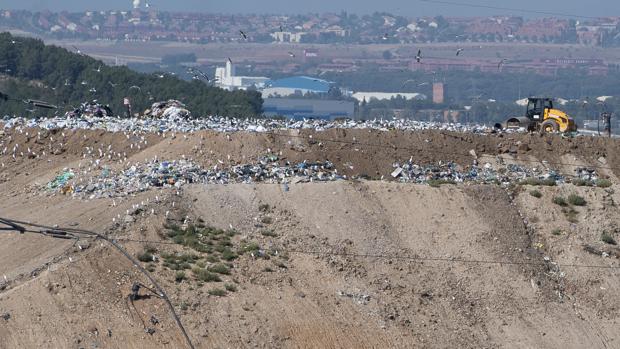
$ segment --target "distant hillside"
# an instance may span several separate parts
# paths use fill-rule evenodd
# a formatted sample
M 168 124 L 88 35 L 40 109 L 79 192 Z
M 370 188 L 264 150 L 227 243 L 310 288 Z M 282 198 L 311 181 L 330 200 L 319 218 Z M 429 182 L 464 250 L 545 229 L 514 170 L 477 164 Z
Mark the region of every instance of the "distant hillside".
M 125 67 L 110 67 L 97 60 L 59 47 L 46 45 L 40 40 L 16 37 L 8 33 L 0 33 L 0 91 L 16 99 L 41 99 L 57 105 L 65 111 L 84 102 L 95 100 L 109 105 L 116 114 L 121 114 L 123 110 L 122 102 L 124 97 L 130 97 L 134 112 L 143 111 L 155 101 L 171 99 L 178 99 L 185 103 L 195 116 L 212 115 L 221 115 L 247 117 L 262 114 L 262 99 L 260 93 L 252 91 L 238 91 L 230 92 L 206 85 L 203 81 L 187 82 L 172 76 L 160 76 L 135 72 Z M 24 115 L 28 106 L 20 101 L 0 101 L 0 116 L 17 114 Z

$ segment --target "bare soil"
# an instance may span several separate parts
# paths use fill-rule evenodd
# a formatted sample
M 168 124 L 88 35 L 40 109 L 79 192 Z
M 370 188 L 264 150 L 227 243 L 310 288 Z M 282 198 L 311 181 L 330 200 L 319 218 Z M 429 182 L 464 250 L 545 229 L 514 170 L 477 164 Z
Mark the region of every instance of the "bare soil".
M 413 132 L 350 130 L 282 132 L 282 136 L 265 134 L 199 132 L 185 135 L 128 135 L 94 131 L 45 132 L 39 140 L 37 129 L 21 133 L 7 129 L 0 142 L 47 155 L 39 158 L 0 156 L 0 216 L 46 224 L 95 230 L 117 239 L 135 257 L 149 245 L 159 261 L 145 264 L 170 296 L 196 348 L 457 348 L 620 348 L 617 326 L 620 307 L 617 247 L 603 243 L 599 237 L 604 230 L 620 241 L 617 183 L 618 141 L 596 138 L 565 139 L 555 136 L 521 135 L 475 135 L 433 131 Z M 103 241 L 93 241 L 83 250 L 72 242 L 32 234 L 0 233 L 0 348 L 181 348 L 187 345 L 163 301 L 143 289 L 141 298 L 131 303 L 128 298 L 133 282 L 149 283 L 129 261 Z M 127 198 L 85 200 L 47 193 L 40 188 L 61 170 L 85 162 L 84 147 L 109 149 L 126 154 L 129 160 L 191 158 L 203 165 L 248 163 L 270 150 L 292 161 L 330 160 L 346 175 L 365 175 L 373 179 L 291 184 L 288 189 L 272 184 L 190 185 L 178 190 L 152 190 Z M 421 163 L 452 160 L 466 166 L 472 162 L 471 149 L 488 160 L 498 155 L 524 164 L 537 165 L 543 160 L 562 163 L 559 169 L 570 174 L 574 164 L 594 165 L 614 183 L 611 188 L 578 187 L 570 184 L 553 187 L 518 186 L 510 189 L 494 185 L 445 185 L 438 188 L 377 180 L 390 174 L 393 162 L 412 159 Z M 233 244 L 255 242 L 262 250 L 279 252 L 267 259 L 258 252 L 245 253 L 232 261 L 230 275 L 221 275 L 222 281 L 199 283 L 187 269 L 187 279 L 177 283 L 174 271 L 163 266 L 162 257 L 169 252 L 197 253 L 166 238 L 167 225 L 185 223 L 237 230 Z M 571 220 L 551 199 L 576 193 L 586 199 L 586 206 L 574 206 Z M 208 290 L 224 289 L 226 283 L 236 286 L 224 296 L 209 295 Z M 103 157 L 105 164 L 121 167 L 118 159 Z M 138 203 L 145 203 L 143 210 L 126 215 Z M 543 194 L 538 199 L 528 193 L 535 189 Z

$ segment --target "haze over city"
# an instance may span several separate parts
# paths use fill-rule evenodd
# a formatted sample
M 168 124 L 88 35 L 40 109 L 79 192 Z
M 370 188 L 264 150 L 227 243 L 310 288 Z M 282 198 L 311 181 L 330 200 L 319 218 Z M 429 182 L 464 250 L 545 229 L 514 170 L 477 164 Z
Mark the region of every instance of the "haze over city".
M 512 1 L 508 0 L 494 1 L 469 0 L 465 1 L 451 1 L 434 3 L 421 0 L 402 0 L 368 1 L 347 0 L 337 1 L 324 0 L 304 1 L 265 0 L 261 1 L 234 0 L 224 1 L 183 0 L 173 1 L 156 0 L 147 1 L 142 0 L 142 4 L 148 3 L 152 6 L 161 10 L 172 11 L 201 11 L 231 13 L 268 13 L 301 14 L 309 12 L 335 12 L 346 11 L 354 13 L 389 12 L 396 14 L 411 16 L 433 16 L 437 15 L 452 16 L 524 15 L 536 17 L 535 13 L 457 5 L 458 3 L 472 5 L 545 12 L 584 16 L 605 16 L 620 12 L 620 2 L 611 0 L 577 1 L 550 0 L 542 1 L 530 0 Z M 69 11 L 125 9 L 132 8 L 132 0 L 89 1 L 71 0 L 25 0 L 21 1 L 11 0 L 1 0 L 0 8 L 13 9 Z

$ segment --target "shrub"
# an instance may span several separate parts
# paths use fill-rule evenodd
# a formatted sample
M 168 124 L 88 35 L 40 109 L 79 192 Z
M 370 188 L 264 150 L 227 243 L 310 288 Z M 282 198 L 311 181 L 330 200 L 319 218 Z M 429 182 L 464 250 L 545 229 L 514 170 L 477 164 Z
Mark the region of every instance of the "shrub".
M 270 207 L 270 205 L 268 204 L 260 204 L 258 208 L 260 212 L 265 212 L 269 211 Z
M 554 229 L 553 229 L 551 233 L 552 233 L 552 235 L 558 236 L 562 234 L 562 230 L 558 228 Z
M 138 260 L 142 262 L 152 262 L 154 257 L 153 254 L 152 254 L 147 251 L 145 251 L 137 255 Z
M 610 180 L 606 179 L 599 179 L 595 181 L 595 185 L 598 187 L 605 188 L 610 187 L 612 184 Z
M 230 273 L 230 268 L 227 266 L 223 264 L 218 264 L 208 268 L 208 271 L 215 273 L 229 275 Z
M 275 271 L 273 269 L 269 267 L 266 267 L 262 270 L 265 272 L 271 272 Z
M 264 217 L 262 217 L 261 222 L 264 224 L 272 224 L 273 222 L 273 218 L 266 216 Z
M 591 186 L 592 183 L 590 181 L 580 178 L 576 178 L 572 180 L 571 179 L 571 183 L 576 186 Z
M 586 202 L 584 198 L 578 195 L 574 194 L 570 194 L 568 197 L 568 202 L 573 205 L 576 206 L 585 206 L 586 204 Z
M 552 199 L 552 201 L 553 203 L 558 205 L 564 207 L 568 205 L 566 201 L 563 197 L 557 196 Z
M 177 271 L 175 275 L 175 280 L 176 282 L 180 282 L 186 279 L 186 275 L 184 271 Z
M 237 291 L 237 287 L 233 284 L 227 283 L 224 285 L 226 290 L 230 292 L 235 292 Z
M 531 177 L 529 177 L 519 182 L 520 185 L 544 186 L 555 186 L 557 182 L 553 179 L 542 179 Z
M 540 191 L 536 190 L 532 190 L 528 193 L 533 197 L 537 198 L 541 198 L 542 197 L 542 193 Z
M 217 274 L 209 272 L 209 271 L 204 269 L 198 268 L 196 268 L 192 270 L 194 273 L 197 279 L 204 282 L 217 282 L 221 281 L 221 279 Z
M 261 248 L 260 247 L 257 242 L 251 242 L 243 245 L 241 249 L 242 252 L 241 253 L 250 251 L 257 251 Z
M 608 233 L 607 232 L 603 232 L 601 235 L 601 241 L 603 241 L 605 243 L 613 245 L 617 245 L 617 243 L 613 237 Z
M 226 295 L 226 290 L 221 289 L 217 288 L 216 288 L 208 290 L 208 294 L 211 295 L 221 297 Z
M 275 237 L 278 235 L 272 230 L 262 230 L 261 233 L 263 236 L 270 237 Z
M 228 248 L 221 253 L 222 260 L 223 259 L 227 261 L 231 261 L 239 257 L 238 256 L 238 255 L 230 249 Z

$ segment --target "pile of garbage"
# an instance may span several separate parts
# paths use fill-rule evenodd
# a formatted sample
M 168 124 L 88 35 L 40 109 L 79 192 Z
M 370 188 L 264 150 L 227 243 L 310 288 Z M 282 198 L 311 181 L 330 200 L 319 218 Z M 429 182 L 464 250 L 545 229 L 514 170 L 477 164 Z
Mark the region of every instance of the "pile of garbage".
M 470 182 L 484 184 L 504 184 L 519 183 L 530 180 L 548 181 L 559 184 L 566 182 L 566 177 L 555 170 L 544 166 L 540 167 L 529 167 L 513 164 L 502 164 L 496 167 L 487 162 L 481 167 L 476 160 L 471 166 L 464 168 L 453 162 L 439 162 L 435 164 L 421 165 L 413 163 L 411 159 L 403 164 L 397 163 L 393 164 L 394 169 L 390 176 L 401 182 L 424 183 L 440 182 L 455 183 Z
M 99 118 L 112 117 L 113 113 L 109 106 L 98 103 L 97 100 L 92 100 L 94 101 L 82 103 L 79 107 L 75 108 L 71 111 L 65 113 L 65 118 Z
M 105 197 L 120 197 L 145 191 L 151 188 L 180 188 L 184 185 L 193 183 L 207 184 L 252 183 L 258 182 L 269 183 L 290 183 L 324 181 L 332 181 L 340 179 L 346 179 L 346 176 L 340 176 L 331 162 L 304 162 L 292 164 L 287 161 L 280 163 L 278 157 L 274 155 L 260 157 L 259 162 L 252 164 L 236 165 L 226 169 L 221 168 L 217 165 L 209 169 L 205 169 L 191 161 L 186 160 L 172 161 L 161 161 L 155 160 L 145 163 L 137 163 L 122 171 L 115 173 L 108 168 L 98 169 L 96 175 L 86 173 L 78 179 L 74 179 L 75 175 L 73 170 L 65 170 L 45 187 L 48 192 L 67 194 L 93 199 Z
M 166 101 L 162 101 L 153 103 L 150 109 L 145 110 L 144 115 L 146 117 L 156 118 L 173 119 L 188 119 L 191 117 L 191 113 L 181 101 L 175 100 L 170 100 Z
M 31 119 L 20 117 L 6 118 L 0 122 L 6 128 L 38 127 L 45 129 L 78 129 L 103 130 L 111 132 L 151 132 L 155 133 L 176 132 L 192 132 L 202 130 L 211 130 L 219 132 L 267 132 L 277 130 L 298 130 L 309 129 L 320 131 L 331 129 L 363 129 L 387 131 L 392 130 L 412 131 L 425 130 L 441 130 L 472 133 L 489 133 L 493 131 L 492 127 L 480 125 L 469 125 L 454 123 L 429 122 L 400 119 L 377 119 L 365 121 L 344 120 L 332 121 L 315 119 L 293 120 L 258 118 L 260 119 L 243 119 L 215 116 L 200 118 L 189 118 L 189 112 L 180 105 L 181 104 L 164 102 L 155 103 L 147 115 L 153 117 L 141 118 L 127 118 L 111 117 L 108 113 L 98 112 L 96 106 L 88 107 L 87 111 L 79 111 L 63 117 L 39 118 Z

